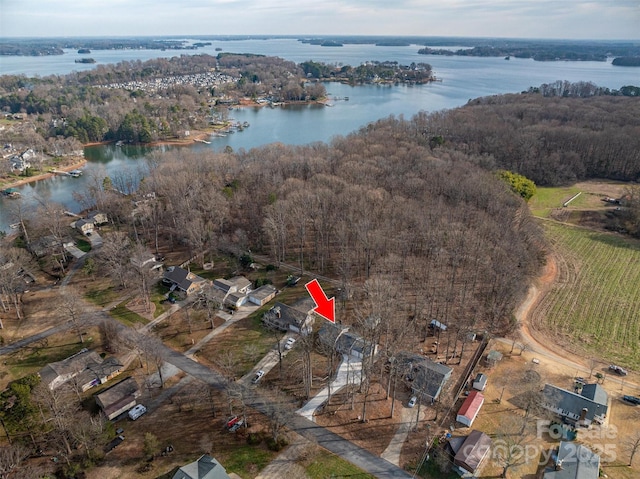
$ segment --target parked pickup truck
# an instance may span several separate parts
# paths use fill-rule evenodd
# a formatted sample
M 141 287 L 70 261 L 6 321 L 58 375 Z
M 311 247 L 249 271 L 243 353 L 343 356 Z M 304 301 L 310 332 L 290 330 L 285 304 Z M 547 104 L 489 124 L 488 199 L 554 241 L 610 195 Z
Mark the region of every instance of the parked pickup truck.
M 640 397 L 632 396 L 628 395 L 624 395 L 623 398 L 624 401 L 635 405 L 640 405 Z

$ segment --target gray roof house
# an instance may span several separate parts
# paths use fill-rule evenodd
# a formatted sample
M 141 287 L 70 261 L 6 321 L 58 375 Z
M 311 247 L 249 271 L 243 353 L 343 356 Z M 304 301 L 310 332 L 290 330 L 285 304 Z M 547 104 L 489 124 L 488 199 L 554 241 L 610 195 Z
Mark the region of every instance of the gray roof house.
M 399 352 L 395 359 L 399 361 L 400 367 L 405 369 L 406 373 L 404 377 L 411 387 L 413 394 L 422 396 L 422 401 L 433 401 L 437 399 L 444 385 L 449 379 L 452 373 L 452 369 L 446 366 L 433 361 L 420 355 L 408 352 Z
M 75 228 L 84 234 L 88 233 L 93 232 L 94 228 L 94 222 L 90 220 L 84 219 L 80 219 L 76 221 L 75 220 L 74 226 Z
M 305 333 L 309 331 L 313 316 L 311 313 L 313 307 L 306 302 L 301 302 L 295 306 L 289 306 L 277 301 L 274 306 L 268 311 L 264 313 L 262 320 L 265 325 L 271 327 L 284 331 L 290 330 L 299 333 Z
M 277 289 L 272 285 L 266 284 L 250 292 L 248 298 L 249 302 L 261 306 L 267 303 L 274 298 L 277 293 Z
M 72 380 L 83 391 L 97 385 L 102 384 L 122 371 L 123 365 L 115 358 L 111 357 L 104 360 L 95 351 L 90 351 L 85 348 L 74 355 L 61 361 L 50 363 L 39 371 L 42 383 L 47 385 L 51 391 Z
M 589 427 L 593 422 L 602 423 L 608 412 L 608 396 L 605 390 L 599 384 L 590 384 L 584 385 L 581 394 L 559 388 L 549 384 L 545 384 L 543 391 L 542 406 L 547 409 L 557 414 L 569 422 L 580 426 Z
M 172 289 L 176 288 L 188 294 L 191 294 L 202 289 L 207 284 L 207 280 L 178 266 L 171 266 L 164 272 L 164 279 L 165 279 L 172 283 Z
M 215 279 L 213 284 L 214 288 L 218 289 L 226 293 L 240 293 L 247 294 L 251 286 L 251 282 L 246 278 L 242 276 L 237 276 L 227 280 L 222 278 L 218 279 Z
M 177 472 L 172 477 L 172 479 L 231 479 L 222 465 L 214 458 L 206 454 L 195 461 L 179 468 Z
M 366 356 L 375 355 L 377 352 L 377 343 L 373 345 L 357 334 L 351 331 L 346 327 L 332 323 L 326 322 L 318 332 L 318 339 L 326 346 L 334 348 L 338 353 L 345 354 L 349 354 L 361 359 Z
M 553 465 L 545 469 L 543 479 L 596 479 L 599 477 L 600 457 L 584 446 L 573 442 L 562 441 L 559 446 Z

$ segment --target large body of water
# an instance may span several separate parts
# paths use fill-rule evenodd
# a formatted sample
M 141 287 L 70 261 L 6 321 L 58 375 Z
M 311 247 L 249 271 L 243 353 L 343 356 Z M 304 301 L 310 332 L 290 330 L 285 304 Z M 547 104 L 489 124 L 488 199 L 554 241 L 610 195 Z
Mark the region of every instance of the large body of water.
M 116 63 L 123 60 L 143 60 L 187 54 L 217 54 L 214 48 L 219 47 L 225 52 L 262 54 L 281 57 L 298 63 L 311 60 L 334 64 L 358 65 L 368 60 L 395 61 L 404 64 L 423 62 L 430 63 L 436 76 L 442 81 L 420 86 L 350 86 L 332 83 L 326 84 L 330 99 L 349 97 L 349 101 L 339 100 L 331 101 L 332 107 L 313 105 L 278 108 L 258 108 L 234 109 L 229 115 L 241 122 L 248 122 L 250 127 L 236 134 L 211 139 L 211 145 L 196 144 L 190 147 L 196 149 L 211 148 L 219 151 L 229 145 L 235 150 L 242 148 L 248 149 L 273 142 L 304 144 L 317 141 L 328 141 L 336 135 L 345 135 L 373 121 L 390 115 L 410 117 L 420 111 L 432 112 L 462 106 L 470 99 L 495 94 L 520 92 L 530 87 L 559 80 L 592 82 L 600 86 L 618 89 L 625 85 L 640 85 L 640 69 L 615 67 L 610 62 L 538 62 L 522 59 L 429 56 L 416 53 L 421 46 L 395 47 L 377 47 L 373 45 L 346 45 L 342 47 L 323 47 L 301 43 L 292 39 L 269 39 L 271 40 L 214 41 L 213 45 L 193 51 L 126 50 L 94 51 L 89 55 L 99 63 Z M 109 146 L 85 148 L 85 155 L 88 161 L 82 178 L 59 177 L 26 185 L 20 188 L 23 198 L 15 200 L 0 198 L 0 230 L 7 231 L 11 221 L 11 203 L 18 201 L 30 205 L 42 201 L 56 201 L 77 212 L 80 208 L 72 193 L 82 190 L 94 178 L 139 171 L 148 149 Z M 67 51 L 65 55 L 46 57 L 0 57 L 0 73 L 39 76 L 91 69 L 96 65 L 73 63 L 80 56 L 74 51 Z

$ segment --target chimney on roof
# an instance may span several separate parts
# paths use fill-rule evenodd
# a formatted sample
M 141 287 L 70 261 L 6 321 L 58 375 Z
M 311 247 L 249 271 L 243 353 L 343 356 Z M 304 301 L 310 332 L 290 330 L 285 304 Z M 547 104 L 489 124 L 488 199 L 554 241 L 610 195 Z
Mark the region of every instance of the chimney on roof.
M 281 310 L 279 306 L 277 307 L 275 307 L 274 310 L 275 313 L 277 318 L 281 318 Z
M 588 412 L 588 408 L 583 408 L 580 415 L 579 422 L 583 423 L 586 418 L 587 412 Z

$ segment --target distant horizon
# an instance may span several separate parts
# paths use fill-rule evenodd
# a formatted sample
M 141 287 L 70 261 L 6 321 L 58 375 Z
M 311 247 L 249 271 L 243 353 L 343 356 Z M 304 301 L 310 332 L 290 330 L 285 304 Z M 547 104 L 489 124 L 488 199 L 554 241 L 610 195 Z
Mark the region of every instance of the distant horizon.
M 367 36 L 440 36 L 482 38 L 562 39 L 573 40 L 640 40 L 640 2 L 636 0 L 569 0 L 562 2 L 551 0 L 397 0 L 391 3 L 386 0 L 261 0 L 153 0 L 0 0 L 1 9 L 0 28 L 4 38 L 106 37 L 208 35 L 253 35 L 298 36 L 300 30 L 311 29 L 321 32 L 302 34 L 306 36 L 336 36 L 350 30 L 350 35 Z
M 346 39 L 352 38 L 376 40 L 381 38 L 414 40 L 423 39 L 438 39 L 489 40 L 504 40 L 556 42 L 574 42 L 578 43 L 589 42 L 607 43 L 630 42 L 640 44 L 640 38 L 613 38 L 609 39 L 595 38 L 561 38 L 525 37 L 462 35 L 416 35 L 402 34 L 398 35 L 388 34 L 308 34 L 205 34 L 181 34 L 143 34 L 97 35 L 65 35 L 31 36 L 0 36 L 0 41 L 23 40 L 70 39 L 108 39 L 112 38 L 129 39 L 142 38 L 146 39 L 153 38 L 174 38 L 179 39 L 208 38 L 215 38 L 220 40 L 231 39 L 235 41 L 255 39 L 317 39 L 321 38 Z

